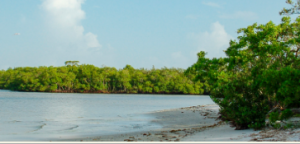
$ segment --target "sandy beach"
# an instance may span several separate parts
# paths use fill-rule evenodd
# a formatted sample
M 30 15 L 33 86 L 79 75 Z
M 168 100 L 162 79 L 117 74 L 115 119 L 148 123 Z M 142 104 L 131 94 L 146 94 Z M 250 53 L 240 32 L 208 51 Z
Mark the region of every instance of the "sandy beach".
M 230 127 L 229 123 L 218 120 L 217 121 L 219 108 L 217 105 L 199 105 L 189 107 L 152 112 L 147 114 L 157 117 L 150 123 L 156 124 L 160 124 L 163 128 L 150 131 L 139 132 L 133 133 L 126 133 L 118 135 L 111 135 L 87 138 L 77 139 L 77 141 L 105 141 L 110 142 L 114 141 L 118 142 L 125 141 L 131 142 L 131 141 L 154 142 L 167 142 L 172 141 L 187 142 L 191 142 L 212 141 L 221 142 L 240 141 L 244 142 L 251 141 L 300 141 L 300 129 L 289 129 L 285 130 L 281 129 L 276 129 L 269 127 L 256 131 L 252 129 L 241 130 L 237 130 L 236 131 L 234 127 Z M 293 118 L 294 121 L 299 121 L 299 118 Z

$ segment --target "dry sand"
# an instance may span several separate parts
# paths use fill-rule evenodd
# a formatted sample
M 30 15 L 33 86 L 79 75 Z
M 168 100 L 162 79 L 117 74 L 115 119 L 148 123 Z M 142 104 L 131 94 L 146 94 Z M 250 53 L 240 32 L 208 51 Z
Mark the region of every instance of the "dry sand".
M 91 138 L 86 138 L 79 141 L 112 141 L 116 142 L 127 141 L 161 142 L 162 141 L 166 142 L 167 141 L 191 142 L 212 141 L 224 142 L 235 141 L 241 141 L 245 142 L 250 141 L 300 141 L 300 129 L 279 130 L 272 128 L 266 128 L 257 132 L 252 129 L 240 130 L 234 130 L 235 128 L 231 127 L 228 123 L 217 120 L 218 116 L 219 107 L 216 105 L 206 105 L 202 106 L 198 105 L 200 106 L 195 106 L 177 109 L 166 110 L 149 113 L 149 115 L 153 115 L 157 118 L 150 123 L 156 124 L 160 124 L 163 128 L 150 131 L 131 133 L 127 133 L 119 135 L 112 135 L 95 137 Z M 299 119 L 294 119 L 295 121 L 299 121 Z

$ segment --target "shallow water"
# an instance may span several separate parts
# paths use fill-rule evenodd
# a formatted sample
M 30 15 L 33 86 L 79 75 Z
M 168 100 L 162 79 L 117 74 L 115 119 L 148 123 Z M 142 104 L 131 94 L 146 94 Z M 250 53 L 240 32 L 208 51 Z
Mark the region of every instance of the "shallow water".
M 15 92 L 4 90 L 0 90 L 0 141 L 39 141 L 64 140 L 77 138 L 116 134 L 128 132 L 145 131 L 160 128 L 160 126 L 149 122 L 155 118 L 145 113 L 161 110 L 200 105 L 209 104 L 213 104 L 213 101 L 207 96 L 170 95 L 154 95 L 146 94 L 142 95 L 136 94 L 92 94 L 62 93 L 45 93 L 23 92 Z

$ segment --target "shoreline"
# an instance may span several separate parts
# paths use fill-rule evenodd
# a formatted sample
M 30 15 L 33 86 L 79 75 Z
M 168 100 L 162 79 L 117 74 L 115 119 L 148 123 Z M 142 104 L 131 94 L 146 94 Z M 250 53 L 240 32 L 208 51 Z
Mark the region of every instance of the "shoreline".
M 147 114 L 157 117 L 149 123 L 160 124 L 162 128 L 152 130 L 119 134 L 80 138 L 64 140 L 65 141 L 107 142 L 202 142 L 206 141 L 215 142 L 224 142 L 237 141 L 241 142 L 258 141 L 300 141 L 300 128 L 296 129 L 292 129 L 280 130 L 269 127 L 256 131 L 252 129 L 237 130 L 228 123 L 220 120 L 216 120 L 218 117 L 219 106 L 215 105 L 202 105 L 167 110 L 163 110 L 147 113 Z
M 127 93 L 128 92 L 117 92 L 101 91 L 102 90 L 96 91 L 83 91 L 83 92 L 71 90 L 58 91 L 60 90 L 52 91 L 26 91 L 14 90 L 4 89 L 0 89 L 1 90 L 9 91 L 14 92 L 26 92 L 43 93 L 71 93 L 94 94 L 144 94 L 149 95 L 147 94 L 160 95 L 194 95 L 194 96 L 198 95 L 202 95 L 209 96 L 209 94 L 208 93 L 198 94 L 187 94 L 179 92 L 157 92 L 151 93 L 139 92 L 135 93 L 131 92 Z
M 149 122 L 150 124 L 157 125 L 157 124 L 161 125 L 161 128 L 144 131 L 124 133 L 122 134 L 105 135 L 93 137 L 78 138 L 74 139 L 66 139 L 62 141 L 87 141 L 92 142 L 98 141 L 107 142 L 118 141 L 116 142 L 135 141 L 153 142 L 170 141 L 180 141 L 181 139 L 197 132 L 224 124 L 225 123 L 219 120 L 215 120 L 218 116 L 217 111 L 218 106 L 214 105 L 207 105 L 203 106 L 197 105 L 199 106 L 194 106 L 174 109 L 162 110 L 146 113 L 147 115 L 151 115 L 156 118 Z M 199 119 L 203 119 L 200 123 Z
M 42 93 L 71 93 L 75 94 L 73 93 L 84 94 L 130 94 L 139 95 L 137 94 L 144 95 L 182 95 L 199 96 L 209 96 L 209 94 L 193 94 L 177 93 L 168 93 L 164 92 L 152 93 L 134 93 L 120 92 L 116 92 L 100 91 L 86 91 L 82 92 L 76 91 L 24 91 L 14 90 L 4 89 L 0 89 L 1 90 L 5 91 L 18 92 L 25 92 Z

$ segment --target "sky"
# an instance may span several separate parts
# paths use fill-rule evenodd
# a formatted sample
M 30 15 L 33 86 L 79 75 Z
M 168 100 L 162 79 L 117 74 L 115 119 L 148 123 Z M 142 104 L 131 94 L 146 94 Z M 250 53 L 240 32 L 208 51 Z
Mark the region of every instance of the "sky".
M 197 53 L 201 51 L 207 52 L 207 58 L 220 57 L 226 57 L 223 51 L 228 48 L 230 40 L 235 40 L 238 36 L 237 29 L 246 27 L 255 23 L 262 24 L 272 21 L 276 24 L 280 24 L 282 16 L 278 13 L 283 7 L 290 8 L 283 0 L 172 0 L 53 0 L 30 0 L 22 1 L 0 0 L 0 68 L 5 70 L 9 68 L 31 66 L 29 67 L 48 66 L 63 66 L 65 61 L 74 60 L 80 61 L 80 64 L 91 64 L 100 67 L 107 66 L 119 69 L 125 67 L 126 63 L 136 68 L 158 68 L 167 67 L 182 68 L 186 69 L 197 61 Z

